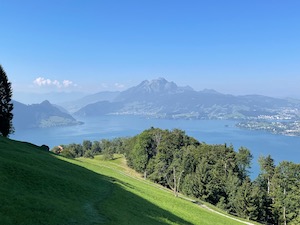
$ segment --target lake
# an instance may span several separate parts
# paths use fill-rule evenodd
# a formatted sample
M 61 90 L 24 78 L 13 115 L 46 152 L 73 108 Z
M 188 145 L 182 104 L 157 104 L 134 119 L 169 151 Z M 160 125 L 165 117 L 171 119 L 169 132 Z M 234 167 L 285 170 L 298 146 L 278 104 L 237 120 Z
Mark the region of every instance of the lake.
M 76 126 L 38 129 L 18 130 L 10 137 L 13 139 L 30 142 L 39 145 L 46 144 L 51 148 L 57 145 L 75 143 L 82 143 L 83 140 L 100 140 L 104 138 L 129 137 L 138 134 L 144 130 L 153 127 L 164 129 L 172 129 L 177 128 L 186 131 L 186 133 L 200 141 L 209 144 L 233 144 L 236 151 L 242 146 L 246 147 L 250 150 L 254 157 L 251 172 L 251 178 L 255 178 L 259 172 L 258 157 L 262 155 L 266 157 L 269 153 L 275 160 L 276 164 L 281 161 L 285 160 L 300 163 L 300 137 L 293 137 L 271 134 L 266 132 L 258 131 L 245 130 L 235 127 L 236 121 L 222 120 L 187 120 L 149 119 L 132 116 L 103 116 L 92 118 L 76 118 L 85 124 Z

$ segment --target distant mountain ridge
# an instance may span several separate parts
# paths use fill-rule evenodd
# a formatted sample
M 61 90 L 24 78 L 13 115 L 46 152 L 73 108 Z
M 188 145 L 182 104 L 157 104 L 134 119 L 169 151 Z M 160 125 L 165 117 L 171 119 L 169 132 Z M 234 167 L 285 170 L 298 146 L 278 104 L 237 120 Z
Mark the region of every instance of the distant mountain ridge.
M 64 126 L 77 125 L 82 123 L 75 120 L 71 115 L 61 110 L 57 107 L 51 104 L 49 101 L 46 100 L 39 104 L 26 105 L 16 101 L 12 101 L 14 106 L 13 115 L 14 113 L 13 122 L 15 129 L 36 128 L 54 127 L 59 126 Z
M 112 92 L 108 91 L 103 91 L 105 92 L 99 92 L 94 94 L 88 95 L 76 100 L 70 101 L 63 103 L 63 107 L 66 109 L 71 113 L 75 112 L 84 107 L 90 104 L 96 103 L 102 101 L 107 101 L 111 102 L 115 100 L 115 98 L 121 93 L 117 91 Z
M 160 118 L 165 118 L 206 119 L 243 119 L 256 118 L 260 116 L 272 116 L 276 115 L 285 116 L 287 114 L 292 117 L 300 117 L 297 113 L 292 110 L 296 108 L 300 108 L 299 101 L 292 101 L 285 99 L 279 99 L 265 96 L 255 95 L 236 96 L 227 94 L 220 93 L 214 90 L 206 89 L 202 91 L 196 91 L 189 86 L 181 87 L 173 82 L 170 82 L 163 78 L 159 78 L 151 81 L 146 80 L 135 86 L 117 94 L 115 97 L 107 101 L 99 101 L 88 105 L 77 111 L 74 115 L 81 116 L 92 116 L 112 114 L 119 115 L 135 115 Z
M 115 100 L 116 101 L 130 101 L 137 100 L 142 101 L 166 95 L 182 93 L 191 91 L 195 91 L 190 87 L 189 86 L 185 87 L 179 87 L 173 82 L 168 82 L 166 79 L 162 78 L 158 78 L 158 79 L 150 81 L 147 80 L 143 81 L 138 85 L 134 87 L 128 89 L 120 93 Z

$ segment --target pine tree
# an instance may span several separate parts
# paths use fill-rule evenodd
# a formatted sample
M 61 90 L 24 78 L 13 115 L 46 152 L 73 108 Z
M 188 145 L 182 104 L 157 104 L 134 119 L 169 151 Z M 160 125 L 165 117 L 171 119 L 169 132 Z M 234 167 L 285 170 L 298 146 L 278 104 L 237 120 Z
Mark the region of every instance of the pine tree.
M 0 132 L 4 137 L 8 137 L 14 130 L 12 123 L 13 116 L 12 112 L 13 108 L 13 105 L 11 101 L 12 93 L 11 83 L 8 81 L 7 76 L 1 65 L 0 66 Z
M 271 180 L 274 174 L 275 166 L 273 158 L 269 155 L 266 157 L 261 156 L 259 159 L 260 169 L 261 167 L 262 174 L 261 174 L 263 178 L 267 181 L 267 191 L 268 195 L 270 194 L 271 182 Z
M 274 175 L 272 179 L 274 186 L 271 193 L 273 199 L 274 199 L 273 203 L 274 211 L 279 223 L 284 225 L 288 224 L 292 221 L 297 221 L 299 216 L 300 200 L 299 194 L 300 184 L 300 164 L 296 164 L 291 162 L 283 161 L 276 167 Z

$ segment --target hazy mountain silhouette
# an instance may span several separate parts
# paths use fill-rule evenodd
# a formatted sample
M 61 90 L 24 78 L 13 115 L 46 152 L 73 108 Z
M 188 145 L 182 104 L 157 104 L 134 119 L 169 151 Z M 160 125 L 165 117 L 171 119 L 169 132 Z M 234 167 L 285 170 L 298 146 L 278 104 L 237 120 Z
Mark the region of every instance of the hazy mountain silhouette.
M 105 92 L 99 92 L 95 94 L 88 95 L 79 99 L 70 101 L 63 103 L 63 107 L 71 113 L 75 112 L 84 107 L 90 104 L 91 104 L 103 101 L 107 101 L 111 102 L 115 100 L 115 98 L 121 93 L 117 91 L 113 92 L 107 91 L 103 91 Z
M 39 104 L 26 105 L 16 101 L 13 101 L 14 106 L 13 115 L 14 113 L 13 122 L 15 129 L 43 127 L 64 126 L 80 124 L 80 122 L 76 121 L 71 115 L 67 113 L 62 111 L 57 107 L 51 104 L 49 101 L 46 100 Z
M 105 101 L 101 101 L 85 106 L 75 113 L 75 115 L 84 116 L 91 116 L 111 114 L 117 114 L 149 116 L 165 118 L 180 118 L 203 119 L 244 119 L 250 116 L 267 115 L 273 115 L 287 108 L 299 108 L 300 102 L 257 95 L 253 95 L 237 96 L 220 93 L 214 90 L 208 89 L 201 91 L 196 91 L 189 87 L 181 87 L 173 82 L 170 82 L 163 78 L 159 78 L 151 81 L 145 80 L 138 85 L 119 93 L 109 100 Z

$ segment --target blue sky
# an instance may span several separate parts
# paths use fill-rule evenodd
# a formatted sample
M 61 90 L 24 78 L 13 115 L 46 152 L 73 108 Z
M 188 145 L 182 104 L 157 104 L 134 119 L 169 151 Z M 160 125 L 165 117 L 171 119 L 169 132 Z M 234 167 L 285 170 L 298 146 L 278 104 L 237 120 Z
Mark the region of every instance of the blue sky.
M 189 85 L 196 90 L 210 88 L 224 93 L 237 94 L 260 94 L 283 97 L 287 96 L 300 97 L 300 1 L 296 0 L 281 1 L 277 0 L 228 1 L 218 0 L 207 1 L 145 0 L 130 1 L 102 0 L 25 0 L 0 0 L 1 8 L 0 61 L 13 85 L 15 92 L 77 91 L 92 93 L 105 90 L 123 90 L 137 84 L 146 79 L 152 79 L 163 77 L 181 86 Z

